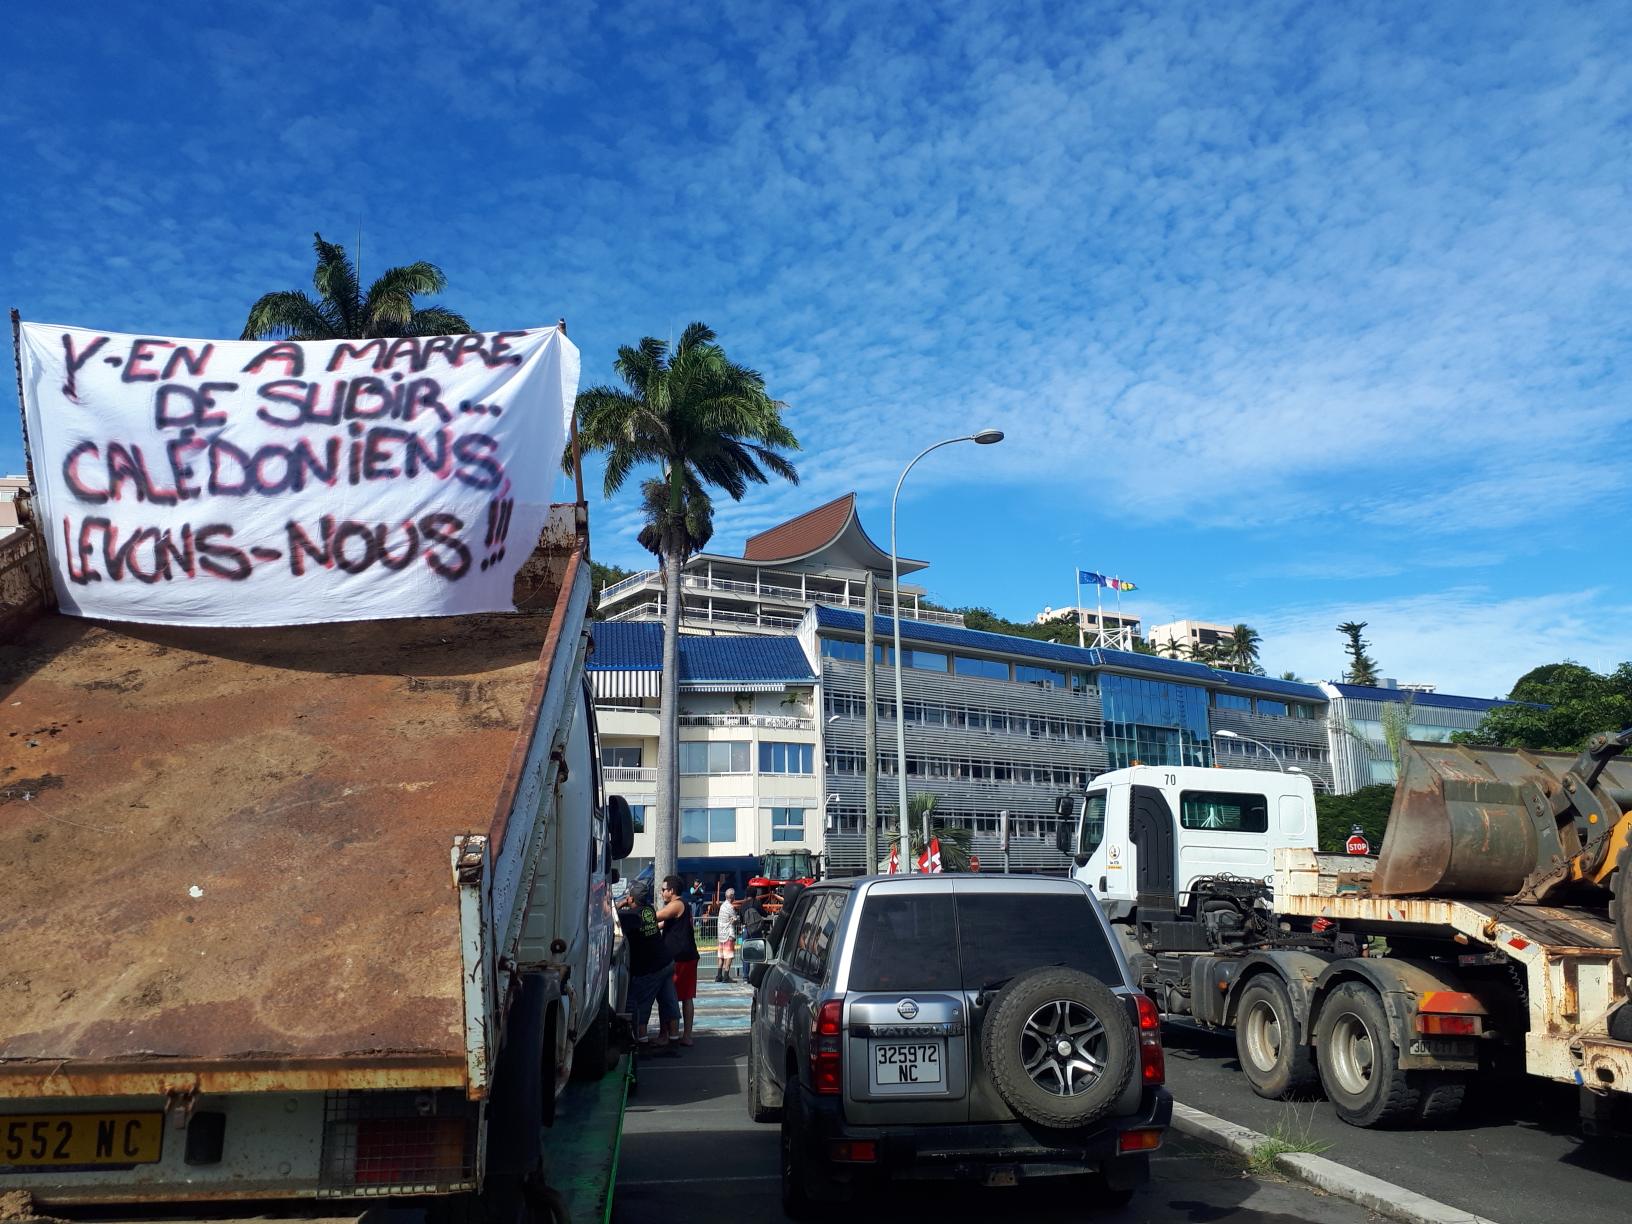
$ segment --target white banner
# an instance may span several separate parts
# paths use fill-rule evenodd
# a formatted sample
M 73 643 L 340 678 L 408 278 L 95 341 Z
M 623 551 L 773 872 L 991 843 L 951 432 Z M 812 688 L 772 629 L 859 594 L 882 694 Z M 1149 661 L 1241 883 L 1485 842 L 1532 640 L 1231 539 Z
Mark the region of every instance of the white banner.
M 514 575 L 531 552 L 545 521 L 579 376 L 579 352 L 557 328 L 452 336 L 319 342 L 211 341 L 132 336 L 24 323 L 21 352 L 29 446 L 59 603 L 64 612 L 113 620 L 219 626 L 253 626 L 510 610 Z

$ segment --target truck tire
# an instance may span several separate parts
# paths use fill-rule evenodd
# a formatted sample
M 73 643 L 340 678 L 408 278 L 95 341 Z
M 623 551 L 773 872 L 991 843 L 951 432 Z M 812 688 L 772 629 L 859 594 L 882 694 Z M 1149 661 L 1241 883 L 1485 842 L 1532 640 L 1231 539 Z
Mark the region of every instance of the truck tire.
M 982 1034 L 985 1061 L 999 1096 L 1020 1117 L 1051 1129 L 1084 1126 L 1105 1114 L 1115 1105 L 1134 1074 L 1137 1063 L 1136 1033 L 1123 1002 L 1102 982 L 1077 970 L 1051 966 L 1018 975 L 1000 990 L 987 1012 Z
M 756 1019 L 751 1016 L 749 1033 L 747 1063 L 747 1100 L 750 1119 L 756 1123 L 780 1122 L 783 1112 L 781 1108 L 764 1104 L 762 1098 L 763 1074 L 760 1068 L 760 1054 L 755 1033 Z
M 1464 1102 L 1467 1085 L 1463 1077 L 1454 1073 L 1427 1073 L 1420 1073 L 1421 1083 L 1417 1117 L 1422 1122 L 1432 1124 L 1450 1120 L 1460 1113 Z
M 1380 998 L 1369 986 L 1353 981 L 1340 984 L 1327 998 L 1321 1008 L 1316 1030 L 1317 1062 L 1322 1086 L 1342 1121 L 1361 1127 L 1381 1127 L 1415 1121 L 1419 1113 L 1422 1079 L 1398 1068 L 1398 1054 Z
M 1244 1074 L 1256 1094 L 1267 1099 L 1286 1099 L 1312 1087 L 1319 1079 L 1311 1049 L 1297 1039 L 1298 1023 L 1292 1000 L 1282 981 L 1272 973 L 1263 973 L 1249 981 L 1240 994 L 1235 1021 L 1236 1052 Z
M 603 1078 L 609 1068 L 609 1058 L 612 1016 L 609 1006 L 604 1000 L 596 1018 L 580 1038 L 574 1050 L 570 1077 L 573 1082 L 595 1082 Z

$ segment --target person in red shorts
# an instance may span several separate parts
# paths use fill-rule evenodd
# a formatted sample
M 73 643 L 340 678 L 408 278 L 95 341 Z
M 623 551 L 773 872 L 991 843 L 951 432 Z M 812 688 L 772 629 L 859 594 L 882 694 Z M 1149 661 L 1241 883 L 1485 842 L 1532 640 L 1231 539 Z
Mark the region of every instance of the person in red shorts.
M 657 916 L 662 926 L 665 947 L 674 960 L 673 980 L 682 1015 L 682 1031 L 678 1044 L 688 1047 L 693 1045 L 693 1030 L 699 954 L 696 944 L 693 917 L 685 899 L 683 882 L 678 876 L 670 875 L 663 880 L 660 892 L 660 905 Z

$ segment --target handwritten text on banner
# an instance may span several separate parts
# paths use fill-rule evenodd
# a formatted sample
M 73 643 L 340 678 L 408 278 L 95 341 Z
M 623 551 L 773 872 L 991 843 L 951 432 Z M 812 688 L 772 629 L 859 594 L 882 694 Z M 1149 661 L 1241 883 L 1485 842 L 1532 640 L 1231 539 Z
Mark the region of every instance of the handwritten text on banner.
M 244 626 L 466 613 L 511 609 L 513 579 L 543 527 L 579 374 L 579 352 L 557 328 L 451 336 L 312 342 L 208 341 L 135 336 L 25 323 L 21 349 L 30 450 L 59 602 L 64 611 L 98 618 L 155 623 Z

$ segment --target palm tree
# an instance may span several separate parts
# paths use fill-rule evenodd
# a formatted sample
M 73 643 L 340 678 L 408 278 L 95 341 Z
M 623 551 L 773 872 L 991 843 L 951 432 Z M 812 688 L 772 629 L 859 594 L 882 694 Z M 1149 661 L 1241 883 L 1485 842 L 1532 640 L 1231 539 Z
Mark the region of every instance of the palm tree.
M 781 419 L 786 406 L 768 395 L 761 374 L 729 359 L 706 323 L 689 324 L 671 353 L 669 343 L 647 336 L 638 345 L 621 347 L 613 365 L 624 386 L 595 386 L 580 392 L 575 402 L 581 451 L 605 451 L 604 496 L 613 497 L 638 465 L 654 463 L 662 474 L 641 483 L 644 523 L 638 542 L 659 558 L 663 574 L 665 626 L 654 830 L 656 878 L 675 872 L 678 849 L 678 642 L 681 608 L 680 577 L 684 562 L 705 546 L 712 533 L 711 487 L 741 501 L 751 483 L 766 484 L 770 473 L 797 484 L 799 474 L 781 451 L 798 450 L 798 441 Z M 570 449 L 562 463 L 570 469 Z
M 938 803 L 937 795 L 919 792 L 909 796 L 908 805 L 909 850 L 915 870 L 918 858 L 926 852 L 930 838 L 939 841 L 943 872 L 967 872 L 971 869 L 973 831 L 966 825 L 930 820 L 928 839 L 924 836 L 925 817 L 932 814 Z M 894 818 L 895 809 L 892 805 L 881 814 L 881 819 L 898 825 Z M 899 845 L 900 839 L 898 831 L 888 842 L 886 849 L 892 853 Z
M 1257 665 L 1261 638 L 1260 634 L 1248 625 L 1241 623 L 1234 626 L 1225 645 L 1226 659 L 1240 671 L 1251 673 Z
M 241 338 L 246 340 L 263 339 L 320 340 L 460 334 L 474 330 L 464 317 L 441 306 L 415 307 L 414 297 L 443 292 L 447 278 L 437 266 L 423 261 L 388 269 L 363 294 L 356 269 L 341 245 L 325 242 L 318 233 L 313 235 L 317 264 L 313 279 L 318 298 L 297 290 L 266 293 L 251 307 Z

